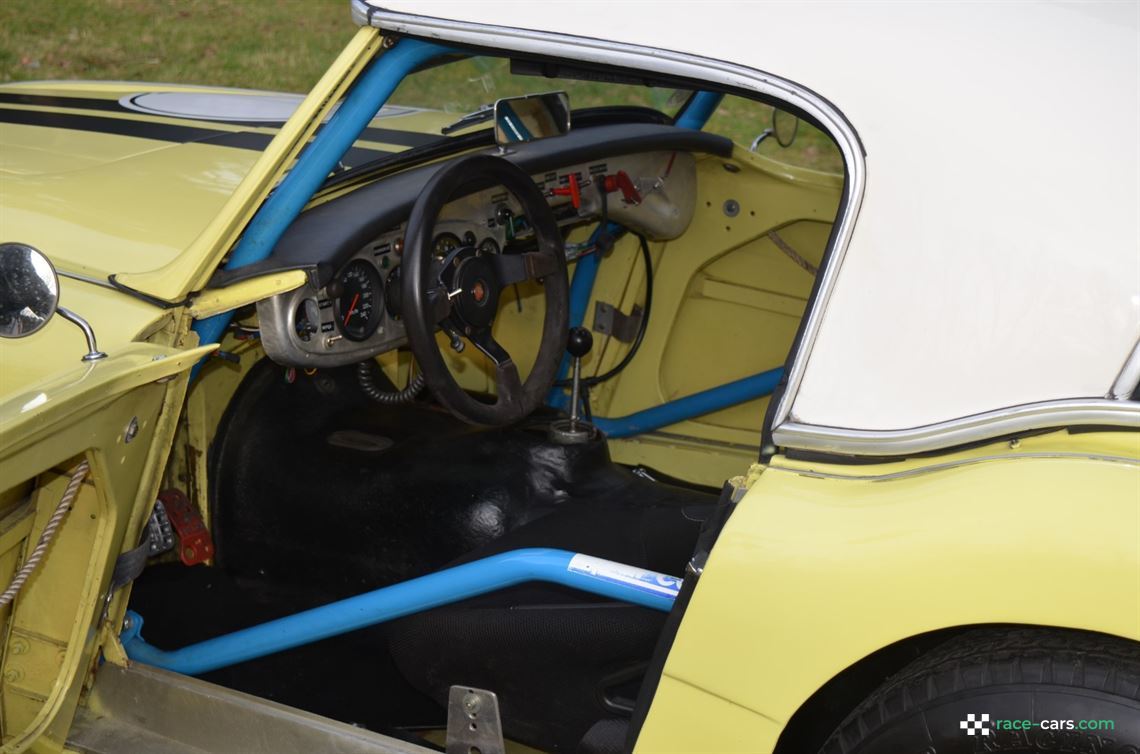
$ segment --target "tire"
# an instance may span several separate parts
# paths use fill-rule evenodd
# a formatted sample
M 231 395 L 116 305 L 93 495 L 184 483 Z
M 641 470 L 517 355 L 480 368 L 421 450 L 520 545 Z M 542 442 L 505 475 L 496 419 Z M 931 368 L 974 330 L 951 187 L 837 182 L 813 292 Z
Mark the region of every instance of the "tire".
M 1140 645 L 1117 637 L 1073 631 L 1035 628 L 993 628 L 967 632 L 928 652 L 891 678 L 845 718 L 821 749 L 819 754 L 956 754 L 970 752 L 1000 752 L 1007 754 L 1054 752 L 1088 752 L 1098 754 L 1140 754 Z M 1077 730 L 1081 720 L 1112 721 L 1112 730 Z M 1036 725 L 1028 730 L 1010 729 L 1025 719 Z M 961 727 L 972 714 L 973 736 Z M 1075 729 L 1064 729 L 1071 719 Z

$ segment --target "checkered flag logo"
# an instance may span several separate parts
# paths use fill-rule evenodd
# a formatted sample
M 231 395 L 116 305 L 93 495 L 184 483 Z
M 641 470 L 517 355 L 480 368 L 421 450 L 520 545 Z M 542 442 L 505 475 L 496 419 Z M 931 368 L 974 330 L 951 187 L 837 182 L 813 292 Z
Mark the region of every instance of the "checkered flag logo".
M 985 736 L 989 736 L 990 732 L 989 724 L 990 718 L 989 713 L 984 713 L 977 715 L 971 713 L 967 715 L 966 719 L 960 722 L 960 729 L 964 730 L 968 736 L 973 736 L 978 735 Z

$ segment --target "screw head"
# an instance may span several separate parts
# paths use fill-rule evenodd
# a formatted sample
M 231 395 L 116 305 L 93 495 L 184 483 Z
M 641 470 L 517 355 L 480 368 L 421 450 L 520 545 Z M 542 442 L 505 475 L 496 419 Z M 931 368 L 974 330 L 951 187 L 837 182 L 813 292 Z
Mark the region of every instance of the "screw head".
M 478 695 L 468 692 L 463 699 L 463 706 L 467 715 L 472 718 L 476 717 L 482 701 Z
M 125 430 L 123 438 L 125 443 L 129 443 L 133 441 L 137 435 L 139 430 L 139 425 L 137 417 L 132 417 Z

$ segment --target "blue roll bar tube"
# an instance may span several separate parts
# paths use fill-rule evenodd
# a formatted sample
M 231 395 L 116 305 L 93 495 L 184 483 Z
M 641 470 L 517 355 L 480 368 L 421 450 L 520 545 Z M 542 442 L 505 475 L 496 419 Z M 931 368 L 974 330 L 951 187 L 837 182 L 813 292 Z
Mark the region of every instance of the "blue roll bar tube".
M 587 306 L 593 290 L 602 256 L 596 252 L 580 258 L 577 262 L 571 284 L 569 296 L 569 326 L 582 326 L 587 313 Z M 692 96 L 682 112 L 678 113 L 675 122 L 677 127 L 695 130 L 701 130 L 723 100 L 724 94 L 705 91 L 698 91 Z M 555 388 L 549 396 L 548 403 L 556 407 L 564 407 L 567 403 L 563 389 Z M 570 363 L 568 358 L 564 356 L 558 374 L 563 377 L 568 376 Z M 609 235 L 614 236 L 620 232 L 621 227 L 611 223 L 608 229 Z M 599 233 L 595 232 L 591 240 L 595 239 Z
M 447 47 L 412 39 L 402 39 L 399 43 L 379 56 L 360 76 L 330 119 L 320 129 L 289 172 L 253 217 L 231 255 L 225 269 L 235 269 L 266 259 L 286 230 L 406 75 L 425 62 L 457 51 Z M 232 311 L 194 322 L 193 328 L 202 344 L 218 342 L 232 318 Z M 199 363 L 192 373 L 192 379 L 200 367 Z
M 173 651 L 165 651 L 149 645 L 141 636 L 142 617 L 130 611 L 120 639 L 130 659 L 192 676 L 228 666 L 529 581 L 544 581 L 666 612 L 670 610 L 683 582 L 679 578 L 557 549 L 529 548 L 505 552 L 208 640 Z
M 592 423 L 610 438 L 619 438 L 637 435 L 771 394 L 782 378 L 783 367 L 770 370 L 687 396 L 669 401 L 660 405 L 622 417 L 609 418 L 595 417 Z
M 682 112 L 678 114 L 674 124 L 678 127 L 698 130 L 702 129 L 713 114 L 723 99 L 724 94 L 706 91 L 698 91 L 691 98 Z

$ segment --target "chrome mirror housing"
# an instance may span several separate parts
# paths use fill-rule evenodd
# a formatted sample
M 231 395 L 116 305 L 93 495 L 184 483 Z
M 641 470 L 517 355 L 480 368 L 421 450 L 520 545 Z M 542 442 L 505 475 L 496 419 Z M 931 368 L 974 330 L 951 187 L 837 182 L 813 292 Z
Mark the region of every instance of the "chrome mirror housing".
M 58 276 L 50 260 L 34 247 L 21 243 L 8 242 L 0 245 L 0 338 L 20 338 L 28 336 L 42 329 L 57 311 L 60 291 Z

